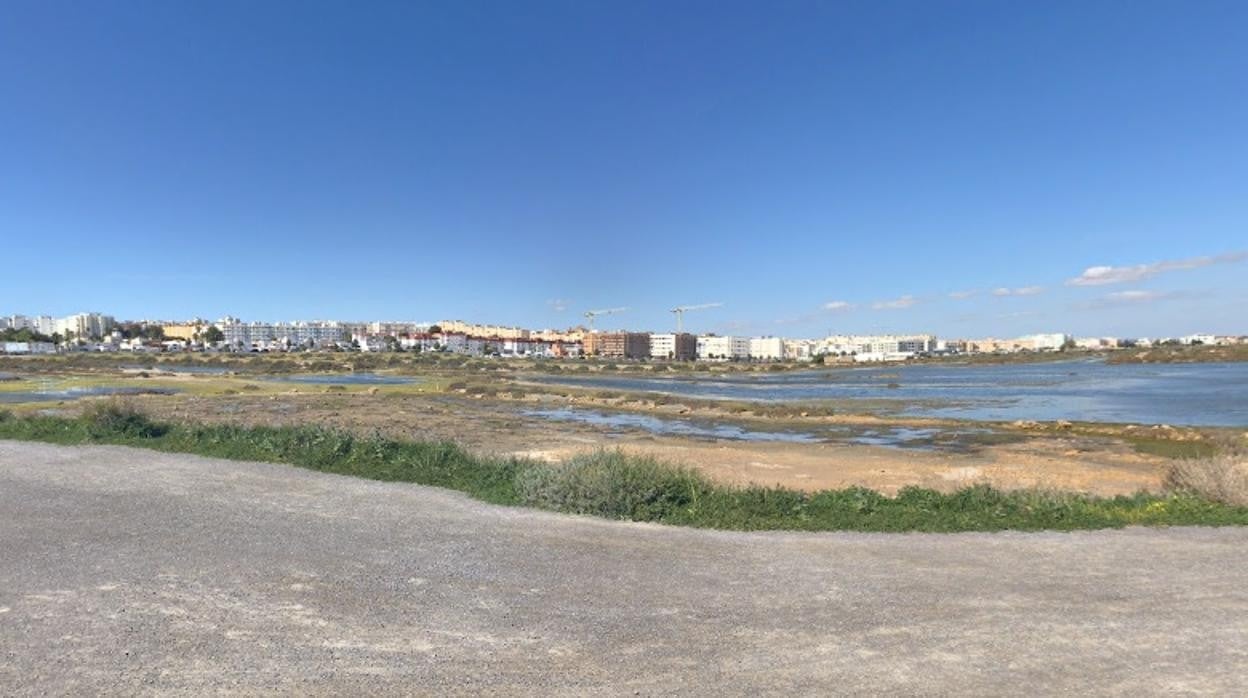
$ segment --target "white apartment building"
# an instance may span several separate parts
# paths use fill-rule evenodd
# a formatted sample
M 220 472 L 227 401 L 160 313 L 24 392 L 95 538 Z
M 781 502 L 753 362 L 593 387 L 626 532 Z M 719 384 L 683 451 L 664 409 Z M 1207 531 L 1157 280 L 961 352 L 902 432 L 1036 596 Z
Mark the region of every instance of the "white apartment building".
M 811 361 L 815 353 L 816 341 L 807 339 L 783 339 L 784 359 L 799 361 Z
M 1108 337 L 1081 337 L 1074 340 L 1075 346 L 1080 349 L 1090 350 L 1109 349 L 1114 349 L 1119 347 L 1119 339 Z
M 697 359 L 708 361 L 731 361 L 748 359 L 750 355 L 750 338 L 742 337 L 709 335 L 697 337 Z
M 104 336 L 112 331 L 115 321 L 113 317 L 97 313 L 80 313 L 63 318 L 55 320 L 53 326 L 53 332 L 65 337 L 71 336 L 79 341 Z
M 784 342 L 780 337 L 756 337 L 750 338 L 748 354 L 750 359 L 756 361 L 776 361 L 781 360 L 785 357 Z
M 1024 343 L 1030 342 L 1035 351 L 1056 351 L 1062 349 L 1071 338 L 1070 335 L 1059 333 L 1051 333 L 1047 334 L 1039 334 L 1031 335 L 1020 338 Z
M 859 361 L 903 360 L 920 353 L 935 351 L 938 345 L 935 335 L 921 334 L 919 335 L 830 335 L 816 344 L 816 355 L 853 356 Z
M 365 324 L 366 333 L 373 335 L 385 335 L 394 336 L 420 334 L 427 333 L 432 324 L 428 323 L 406 322 L 397 322 L 393 321 L 385 322 L 370 322 Z
M 319 321 L 309 322 L 271 323 L 258 322 L 244 323 L 236 318 L 226 316 L 215 324 L 222 331 L 226 346 L 238 348 L 250 348 L 254 346 L 283 346 L 287 347 L 302 346 L 321 346 L 346 341 L 349 335 L 344 323 Z

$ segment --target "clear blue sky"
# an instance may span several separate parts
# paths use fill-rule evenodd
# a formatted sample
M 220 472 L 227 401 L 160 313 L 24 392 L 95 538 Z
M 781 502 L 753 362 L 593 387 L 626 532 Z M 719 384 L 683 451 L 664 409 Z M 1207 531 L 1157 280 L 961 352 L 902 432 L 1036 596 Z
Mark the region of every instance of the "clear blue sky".
M 246 319 L 466 319 L 537 326 L 573 325 L 586 308 L 629 306 L 602 326 L 670 328 L 675 304 L 721 302 L 723 307 L 687 315 L 691 330 L 815 336 L 828 332 L 933 331 L 948 336 L 1057 332 L 1148 335 L 1248 331 L 1248 195 L 1248 2 L 694 2 L 82 2 L 9 0 L 0 9 L 0 313 L 58 314 L 94 309 L 129 318 L 238 315 Z

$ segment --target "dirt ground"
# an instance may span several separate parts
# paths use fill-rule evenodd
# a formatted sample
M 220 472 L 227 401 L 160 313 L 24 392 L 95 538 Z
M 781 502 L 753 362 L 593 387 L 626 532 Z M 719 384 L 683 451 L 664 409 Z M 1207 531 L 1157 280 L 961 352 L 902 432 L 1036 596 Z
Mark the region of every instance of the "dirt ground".
M 815 443 L 748 441 L 678 435 L 657 435 L 644 430 L 550 420 L 522 413 L 529 408 L 550 406 L 555 397 L 526 402 L 473 398 L 465 395 L 355 392 L 330 395 L 318 390 L 295 389 L 282 394 L 214 396 L 145 396 L 133 398 L 159 416 L 181 421 L 283 426 L 315 424 L 406 439 L 455 441 L 475 452 L 555 460 L 598 448 L 617 448 L 691 466 L 718 480 L 743 484 L 775 485 L 810 491 L 859 485 L 890 494 L 910 484 L 947 491 L 982 482 L 1004 489 L 1035 488 L 1081 491 L 1108 496 L 1160 489 L 1169 463 L 1166 458 L 1138 453 L 1122 440 L 1071 433 L 1012 433 L 1001 443 L 974 437 L 951 448 L 918 448 L 857 444 L 834 435 Z M 899 424 L 939 430 L 953 428 L 959 423 L 841 416 L 767 422 L 735 420 L 741 427 L 775 431 L 801 430 L 816 436 Z
M 449 490 L 331 475 L 282 465 L 219 460 L 111 446 L 71 447 L 0 441 L 0 685 L 5 696 L 92 695 L 643 695 L 1248 695 L 1248 527 L 1182 527 L 1036 533 L 884 534 L 714 531 L 615 521 L 485 504 Z

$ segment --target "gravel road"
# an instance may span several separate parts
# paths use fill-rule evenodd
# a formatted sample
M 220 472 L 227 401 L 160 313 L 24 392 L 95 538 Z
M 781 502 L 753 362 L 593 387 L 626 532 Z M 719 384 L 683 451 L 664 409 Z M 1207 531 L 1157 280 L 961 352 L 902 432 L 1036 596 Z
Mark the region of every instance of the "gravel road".
M 1080 694 L 1248 694 L 1248 529 L 1144 529 L 1081 533 L 928 535 L 727 533 L 605 521 L 489 506 L 446 491 L 326 475 L 278 465 L 226 461 L 113 447 L 67 447 L 0 441 L 0 693 L 11 694 L 257 693 L 552 694 Z

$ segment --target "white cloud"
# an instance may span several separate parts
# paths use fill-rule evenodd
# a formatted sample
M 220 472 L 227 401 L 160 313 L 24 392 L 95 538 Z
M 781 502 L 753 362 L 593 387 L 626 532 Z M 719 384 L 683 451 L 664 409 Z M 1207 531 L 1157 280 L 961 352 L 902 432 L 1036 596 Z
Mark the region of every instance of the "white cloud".
M 1041 294 L 1045 289 L 1041 286 L 1027 286 L 1029 287 L 1012 288 L 1014 289 L 1004 287 L 995 289 L 991 293 L 997 297 L 1022 296 L 1029 296 Z
M 1220 264 L 1236 263 L 1248 259 L 1248 251 L 1238 251 L 1212 256 L 1198 257 L 1180 260 L 1164 260 L 1159 262 L 1126 266 L 1095 266 L 1087 268 L 1080 276 L 1067 280 L 1067 285 L 1080 286 L 1093 286 L 1140 281 L 1165 272 L 1200 268 Z
M 845 301 L 841 301 L 829 301 L 823 305 L 823 310 L 833 312 L 845 312 L 853 309 L 853 304 Z
M 962 291 L 955 291 L 948 294 L 949 298 L 957 300 L 964 300 L 978 295 L 979 291 L 975 290 L 964 290 Z
M 1138 290 L 1129 290 L 1110 293 L 1106 296 L 1106 300 L 1117 302 L 1146 302 L 1165 298 L 1168 294 L 1156 291 Z
M 568 302 L 562 299 L 551 299 L 546 302 L 547 306 L 555 312 L 564 312 L 567 308 Z
M 904 309 L 912 307 L 917 301 L 912 295 L 904 295 L 899 298 L 893 300 L 876 302 L 872 304 L 872 308 L 878 310 L 885 310 Z
M 1126 290 L 1111 293 L 1076 305 L 1075 309 L 1090 310 L 1117 308 L 1128 305 L 1141 305 L 1153 303 L 1169 302 L 1175 300 L 1201 298 L 1206 294 L 1187 291 L 1172 291 L 1166 292 L 1150 290 Z

